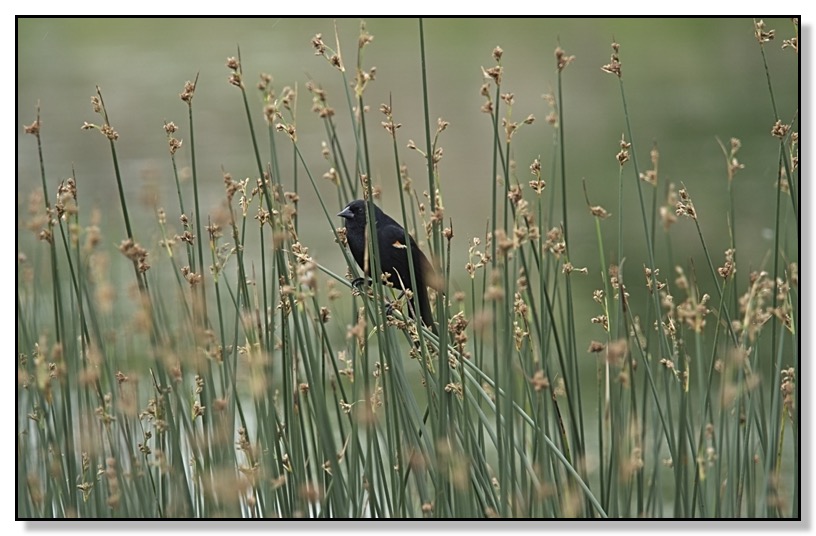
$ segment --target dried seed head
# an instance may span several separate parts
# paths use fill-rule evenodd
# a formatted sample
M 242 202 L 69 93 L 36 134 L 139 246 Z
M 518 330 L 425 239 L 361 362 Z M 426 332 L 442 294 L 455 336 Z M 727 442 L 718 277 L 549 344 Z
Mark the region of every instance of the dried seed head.
M 796 37 L 792 37 L 791 39 L 787 39 L 783 40 L 782 49 L 791 48 L 792 48 L 792 50 L 798 54 L 798 38 Z
M 771 132 L 772 135 L 780 139 L 784 139 L 790 129 L 790 125 L 783 124 L 780 120 L 777 120 L 773 126 Z
M 372 42 L 374 38 L 374 36 L 368 33 L 365 29 L 364 25 L 361 25 L 361 32 L 358 38 L 358 48 L 361 49 Z
M 771 29 L 766 31 L 764 22 L 761 18 L 760 20 L 754 22 L 754 31 L 755 37 L 760 44 L 771 41 L 775 36 L 775 30 Z
M 606 209 L 599 205 L 595 206 L 590 206 L 590 211 L 592 215 L 601 219 L 605 219 L 611 215 Z
M 322 178 L 326 179 L 336 185 L 339 185 L 340 181 L 339 175 L 336 170 L 332 166 L 327 172 L 323 174 Z
M 566 261 L 562 267 L 562 273 L 569 274 L 573 272 L 577 272 L 585 274 L 588 273 L 588 268 L 585 267 L 581 268 L 575 268 L 570 261 Z
M 533 175 L 537 177 L 540 177 L 541 173 L 541 166 L 540 159 L 536 158 L 530 166 L 530 170 Z
M 607 347 L 607 354 L 606 359 L 609 364 L 619 366 L 623 365 L 625 359 L 628 353 L 628 344 L 627 339 L 623 338 L 610 342 Z
M 537 370 L 534 374 L 530 382 L 536 392 L 549 389 L 550 383 L 548 379 L 542 370 Z
M 322 39 L 322 34 L 318 33 L 312 38 L 311 43 L 315 50 L 315 55 L 321 56 L 324 55 L 327 48 L 325 44 Z
M 441 160 L 443 156 L 444 151 L 443 148 L 439 147 L 440 148 L 435 149 L 432 156 L 432 160 L 433 164 L 438 164 Z
M 196 86 L 194 82 L 188 81 L 185 84 L 183 91 L 179 95 L 180 99 L 190 104 L 193 98 Z
M 657 186 L 658 177 L 658 173 L 659 153 L 658 148 L 656 142 L 650 152 L 650 156 L 652 164 L 652 169 L 640 174 L 640 179 L 645 181 L 653 186 Z
M 522 199 L 522 190 L 520 184 L 514 184 L 510 186 L 507 196 L 514 206 L 518 206 L 519 203 Z
M 229 76 L 228 80 L 230 84 L 239 88 L 243 88 L 244 86 L 242 81 L 242 77 L 240 72 L 236 71 Z
M 610 74 L 615 74 L 619 79 L 621 76 L 621 64 L 617 59 L 613 59 L 611 63 L 603 65 L 600 70 Z
M 495 61 L 498 62 L 500 61 L 503 54 L 503 50 L 500 46 L 496 46 L 493 50 L 492 54 Z
M 518 128 L 518 123 L 514 122 L 507 121 L 507 119 L 503 117 L 502 123 L 505 128 L 506 138 L 505 138 L 507 143 L 510 143 L 513 135 Z
M 732 157 L 738 152 L 741 147 L 741 142 L 738 138 L 732 137 L 730 140 L 731 153 L 730 154 Z
M 608 319 L 606 315 L 598 315 L 598 316 L 591 318 L 591 322 L 597 324 L 601 325 L 604 330 L 608 332 Z
M 725 264 L 717 269 L 720 276 L 725 279 L 732 275 L 736 272 L 736 268 L 734 259 L 735 249 L 732 248 L 725 251 Z
M 671 225 L 675 223 L 677 218 L 674 208 L 675 209 L 677 202 L 677 195 L 674 183 L 670 183 L 667 198 L 666 205 L 660 207 L 661 220 L 665 231 L 668 231 Z
M 279 123 L 274 126 L 278 132 L 285 132 L 290 138 L 293 142 L 297 141 L 296 129 L 294 125 L 290 124 Z
M 605 65 L 601 67 L 602 71 L 606 72 L 610 74 L 615 74 L 619 78 L 621 78 L 621 63 L 618 56 L 620 48 L 620 46 L 617 42 L 613 42 L 611 45 L 613 52 L 611 55 L 610 63 Z
M 656 186 L 657 182 L 657 174 L 655 170 L 648 170 L 645 172 L 640 173 L 639 178 L 645 182 L 649 183 L 653 186 Z
M 34 135 L 38 135 L 40 131 L 40 123 L 39 118 L 29 125 L 24 125 L 24 129 L 25 133 Z
M 730 143 L 731 147 L 729 156 L 728 157 L 728 162 L 727 171 L 729 182 L 733 179 L 737 172 L 745 168 L 744 164 L 740 163 L 736 157 L 737 153 L 741 147 L 741 143 L 739 139 L 735 138 L 731 138 Z
M 790 367 L 781 371 L 781 384 L 780 388 L 783 398 L 783 406 L 789 418 L 793 418 L 793 415 L 796 409 L 796 373 L 795 368 Z
M 622 167 L 624 163 L 629 160 L 629 148 L 631 147 L 631 143 L 626 142 L 624 137 L 622 134 L 620 144 L 620 150 L 616 157 L 619 163 Z
M 555 49 L 555 52 L 554 52 L 557 64 L 557 68 L 559 72 L 564 70 L 567 66 L 575 60 L 575 55 L 567 55 L 563 49 L 560 46 Z
M 295 102 L 297 98 L 297 94 L 294 89 L 288 86 L 283 88 L 280 100 L 281 104 L 288 110 L 290 111 L 294 108 Z
M 484 78 L 488 79 L 492 79 L 496 85 L 501 85 L 502 74 L 503 70 L 501 66 L 496 66 L 486 69 L 482 68 Z
M 546 239 L 543 247 L 558 257 L 562 254 L 566 252 L 566 245 L 563 239 L 563 233 L 561 227 L 554 227 L 546 232 Z
M 272 75 L 265 73 L 261 73 L 259 76 L 259 81 L 257 85 L 258 90 L 262 91 L 266 91 L 266 90 L 271 88 L 272 83 L 273 79 Z M 271 96 L 274 96 L 273 92 Z
M 685 189 L 686 188 L 681 188 L 678 193 L 680 200 L 676 204 L 676 208 L 675 213 L 679 216 L 683 215 L 691 218 L 695 220 L 698 218 L 692 202 Z
M 175 138 L 173 138 L 172 137 L 168 139 L 170 154 L 173 155 L 177 152 L 177 150 L 181 148 L 183 141 Z
M 449 122 L 442 119 L 443 118 L 438 118 L 437 123 L 437 134 L 438 134 L 442 132 L 448 127 L 450 123 Z
M 136 243 L 131 239 L 129 238 L 124 240 L 120 243 L 119 250 L 125 256 L 136 264 L 138 271 L 144 273 L 150 268 L 150 264 L 147 261 L 148 253 L 146 249 Z

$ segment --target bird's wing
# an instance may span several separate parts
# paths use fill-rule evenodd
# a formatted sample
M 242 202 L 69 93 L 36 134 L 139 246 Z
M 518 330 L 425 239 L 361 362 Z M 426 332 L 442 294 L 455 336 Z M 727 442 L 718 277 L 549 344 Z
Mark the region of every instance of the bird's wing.
M 405 233 L 402 227 L 395 223 L 378 226 L 378 232 L 380 240 L 380 244 L 390 248 L 401 249 L 407 249 L 405 242 Z
M 436 271 L 426 255 L 422 251 L 414 239 L 409 234 L 410 246 L 415 268 L 420 270 L 420 279 L 426 285 L 438 291 L 442 290 L 441 279 L 437 276 Z M 405 250 L 407 254 L 408 247 L 405 244 L 405 231 L 400 225 L 394 223 L 380 227 L 379 231 L 380 235 L 380 241 L 381 255 L 389 256 L 399 250 Z M 387 251 L 382 251 L 384 245 Z

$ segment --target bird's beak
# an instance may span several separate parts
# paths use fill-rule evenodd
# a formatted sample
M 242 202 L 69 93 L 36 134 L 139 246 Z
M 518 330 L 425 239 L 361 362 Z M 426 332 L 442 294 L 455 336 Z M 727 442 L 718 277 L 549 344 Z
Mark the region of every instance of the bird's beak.
M 341 212 L 336 215 L 338 216 L 347 219 L 351 219 L 353 218 L 353 214 L 347 205 Z

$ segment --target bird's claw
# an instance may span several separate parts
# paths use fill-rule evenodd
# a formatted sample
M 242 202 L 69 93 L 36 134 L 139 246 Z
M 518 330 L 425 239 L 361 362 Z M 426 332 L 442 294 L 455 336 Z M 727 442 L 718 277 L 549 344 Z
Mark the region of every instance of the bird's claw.
M 362 277 L 358 277 L 351 281 L 351 286 L 356 289 L 360 291 L 366 282 L 366 279 Z

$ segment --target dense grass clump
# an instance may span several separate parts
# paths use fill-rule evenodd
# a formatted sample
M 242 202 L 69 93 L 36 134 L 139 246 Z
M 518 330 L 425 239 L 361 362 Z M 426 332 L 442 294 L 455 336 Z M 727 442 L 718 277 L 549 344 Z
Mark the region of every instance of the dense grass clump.
M 229 80 L 242 104 L 249 135 L 246 154 L 255 175 L 240 179 L 224 168 L 220 207 L 207 213 L 203 197 L 214 192 L 196 164 L 197 77 L 183 85 L 184 121 L 164 123 L 176 196 L 149 201 L 151 228 L 135 224 L 134 212 L 146 210 L 129 198 L 120 162 L 116 116 L 98 87 L 91 99 L 95 119 L 83 125 L 109 147 L 118 196 L 106 209 L 123 219 L 125 236 L 113 236 L 100 227 L 99 215 L 82 203 L 82 176 L 55 181 L 45 168 L 39 115 L 26 129 L 38 146 L 41 182 L 20 222 L 41 240 L 20 242 L 17 295 L 17 515 L 21 518 L 189 517 L 542 518 L 796 518 L 800 517 L 798 232 L 799 192 L 797 109 L 778 109 L 771 76 L 748 91 L 768 91 L 772 101 L 766 141 L 778 148 L 766 226 L 772 230 L 772 247 L 760 258 L 747 258 L 735 195 L 742 169 L 739 138 L 723 141 L 722 194 L 729 201 L 726 215 L 698 211 L 693 183 L 672 182 L 660 172 L 664 146 L 635 139 L 627 98 L 625 44 L 613 43 L 610 62 L 598 61 L 600 79 L 620 98 L 620 109 L 606 119 L 620 122 L 622 136 L 588 157 L 606 160 L 617 181 L 582 182 L 586 211 L 569 209 L 568 192 L 574 191 L 565 135 L 571 54 L 556 47 L 547 121 L 553 135 L 531 156 L 515 145 L 537 117 L 520 119 L 500 46 L 486 60 L 481 96 L 492 165 L 465 187 L 442 181 L 447 120 L 430 118 L 435 82 L 427 77 L 425 24 L 420 20 L 417 35 L 424 116 L 405 118 L 392 101 L 370 110 L 365 96 L 377 73 L 363 61 L 373 38 L 361 24 L 355 60 L 316 34 L 311 45 L 347 89 L 337 105 L 314 79 L 304 85 L 324 128 L 320 170 L 307 156 L 317 149 L 299 140 L 298 113 L 307 113 L 298 85 L 277 92 L 269 74 L 250 84 L 240 54 L 227 60 Z M 411 319 L 395 282 L 356 289 L 350 282 L 361 275 L 335 215 L 352 198 L 378 203 L 384 188 L 398 195 L 400 213 L 392 213 L 432 257 L 438 278 L 430 292 L 439 335 Z M 483 236 L 459 236 L 445 201 L 463 193 L 491 198 Z M 299 228 L 306 222 L 332 233 L 347 270 L 321 262 Z M 393 151 L 391 171 L 372 170 L 369 139 L 386 135 Z M 754 33 L 762 62 L 775 33 L 754 20 Z M 421 124 L 424 140 L 401 139 L 401 121 Z M 593 197 L 614 189 L 618 206 L 594 204 Z M 422 162 L 420 177 L 409 175 L 406 154 Z M 674 256 L 678 241 L 697 251 L 691 258 Z M 595 241 L 575 239 L 577 226 L 589 229 Z M 624 220 L 637 222 L 638 234 L 624 232 Z M 300 201 L 305 191 L 318 200 L 311 206 Z M 377 263 L 377 240 L 369 243 L 372 262 Z M 465 270 L 451 261 L 466 252 Z M 784 44 L 799 54 L 795 37 Z M 48 272 L 49 285 L 33 275 Z

